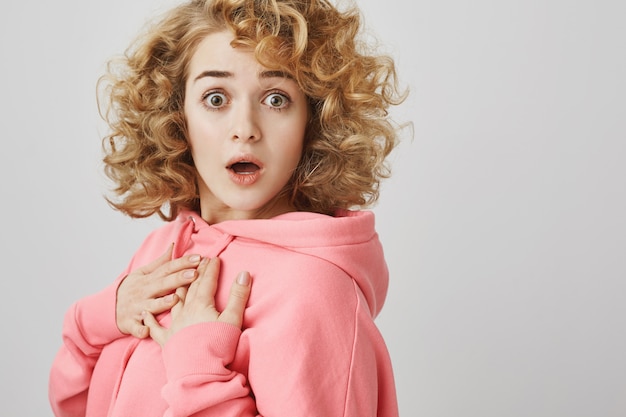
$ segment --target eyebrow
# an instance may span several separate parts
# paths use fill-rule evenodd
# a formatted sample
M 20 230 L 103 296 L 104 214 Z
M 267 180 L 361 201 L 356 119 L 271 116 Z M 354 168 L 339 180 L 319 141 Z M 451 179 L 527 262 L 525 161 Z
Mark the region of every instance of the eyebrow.
M 283 71 L 277 71 L 279 70 L 271 71 L 267 70 L 269 71 L 262 71 L 259 75 L 260 78 L 285 78 L 293 80 L 293 76 L 290 74 Z
M 226 71 L 212 70 L 207 70 L 199 74 L 194 80 L 195 82 L 202 78 L 210 77 L 215 78 L 229 78 L 234 76 L 234 74 L 230 72 Z M 265 79 L 272 78 L 284 78 L 292 80 L 295 79 L 290 74 L 283 71 L 271 70 L 266 71 L 259 72 L 259 78 Z

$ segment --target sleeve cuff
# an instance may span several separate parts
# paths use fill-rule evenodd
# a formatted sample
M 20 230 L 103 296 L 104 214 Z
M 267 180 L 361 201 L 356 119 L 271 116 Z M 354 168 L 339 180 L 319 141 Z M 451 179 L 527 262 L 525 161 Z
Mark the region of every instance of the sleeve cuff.
M 185 328 L 173 335 L 163 348 L 163 357 L 167 375 L 169 380 L 178 379 L 186 376 L 202 374 L 214 375 L 219 379 L 232 373 L 227 367 L 234 358 L 241 333 L 240 329 L 230 324 L 217 322 L 199 323 Z
M 119 282 L 107 287 L 102 291 L 79 300 L 74 307 L 74 319 L 78 325 L 81 332 L 91 346 L 101 346 L 109 343 L 114 340 L 124 336 L 117 327 L 115 314 L 116 310 L 116 295 Z

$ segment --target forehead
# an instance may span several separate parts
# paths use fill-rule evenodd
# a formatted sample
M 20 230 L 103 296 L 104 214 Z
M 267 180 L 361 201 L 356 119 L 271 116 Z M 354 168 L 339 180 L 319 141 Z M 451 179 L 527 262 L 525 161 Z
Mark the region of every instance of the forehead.
M 255 58 L 252 50 L 247 48 L 239 47 L 234 47 L 230 44 L 234 39 L 233 34 L 229 31 L 219 31 L 208 35 L 200 41 L 190 60 L 189 70 L 191 78 L 195 77 L 195 73 L 209 69 L 217 69 L 227 71 L 231 71 L 238 68 L 249 68 L 260 69 L 261 66 Z

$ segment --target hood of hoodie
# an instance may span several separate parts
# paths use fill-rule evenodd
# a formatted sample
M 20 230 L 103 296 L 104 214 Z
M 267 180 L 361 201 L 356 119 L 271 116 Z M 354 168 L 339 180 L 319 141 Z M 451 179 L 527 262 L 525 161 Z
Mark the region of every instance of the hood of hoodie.
M 178 221 L 188 225 L 187 230 L 187 237 L 181 236 L 182 240 L 189 239 L 190 234 L 205 228 L 211 228 L 233 238 L 240 237 L 283 247 L 290 250 L 324 259 L 345 271 L 359 286 L 368 304 L 371 314 L 375 317 L 381 310 L 387 294 L 388 284 L 388 269 L 384 258 L 383 249 L 375 229 L 375 217 L 373 212 L 340 210 L 333 216 L 304 212 L 293 212 L 280 215 L 270 219 L 230 220 L 211 225 L 207 224 L 197 213 L 186 211 L 179 214 Z

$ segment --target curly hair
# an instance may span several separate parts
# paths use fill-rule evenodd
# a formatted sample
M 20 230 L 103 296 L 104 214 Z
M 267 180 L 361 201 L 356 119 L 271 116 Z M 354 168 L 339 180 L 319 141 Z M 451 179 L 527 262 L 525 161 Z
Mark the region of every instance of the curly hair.
M 233 46 L 249 47 L 263 66 L 291 74 L 307 97 L 310 108 L 310 119 L 305 136 L 303 153 L 298 167 L 284 190 L 297 210 L 331 214 L 337 210 L 369 206 L 378 199 L 380 181 L 391 174 L 386 158 L 396 145 L 398 133 L 388 114 L 389 106 L 401 103 L 406 95 L 399 92 L 394 62 L 389 56 L 370 52 L 365 42 L 360 41 L 361 19 L 356 6 L 342 12 L 326 0 L 193 0 L 174 8 L 146 29 L 119 60 L 111 60 L 99 84 L 108 101 L 103 116 L 111 130 L 103 140 L 105 174 L 113 182 L 118 201 L 106 200 L 115 208 L 132 217 L 147 217 L 156 213 L 165 220 L 171 220 L 183 209 L 200 210 L 196 178 L 197 174 L 189 147 L 183 106 L 189 62 L 199 42 L 212 33 L 229 28 L 235 35 Z

